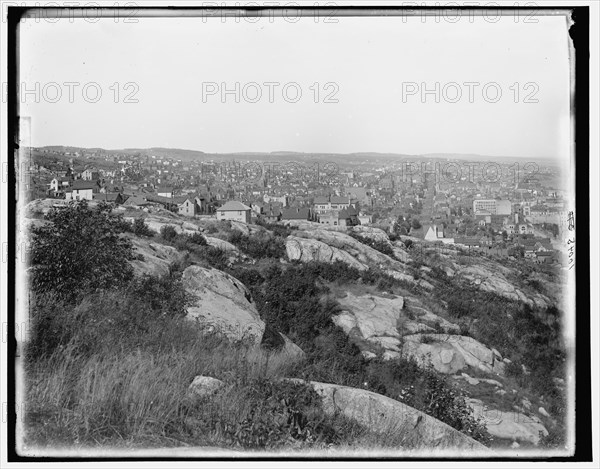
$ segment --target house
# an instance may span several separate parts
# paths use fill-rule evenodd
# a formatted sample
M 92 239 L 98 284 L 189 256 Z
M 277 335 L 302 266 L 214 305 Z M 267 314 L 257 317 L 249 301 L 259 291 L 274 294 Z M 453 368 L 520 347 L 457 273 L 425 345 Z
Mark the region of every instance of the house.
M 190 217 L 192 217 L 201 213 L 202 213 L 205 207 L 204 198 L 198 197 L 194 197 L 190 196 L 185 198 L 185 200 L 178 205 L 178 210 L 179 214 Z
M 147 201 L 144 197 L 137 195 L 133 195 L 126 200 L 123 205 L 125 206 L 140 207 L 146 206 L 151 204 L 151 202 Z
M 81 179 L 85 181 L 91 181 L 97 179 L 99 179 L 100 176 L 98 171 L 94 169 L 88 168 L 81 173 Z
M 69 189 L 65 192 L 66 200 L 93 200 L 93 194 L 98 192 L 98 186 L 95 182 L 89 181 L 80 180 L 76 180 Z
M 216 215 L 218 220 L 229 220 L 238 221 L 246 223 L 250 223 L 251 219 L 251 208 L 242 203 L 238 201 L 230 201 L 221 207 L 217 208 Z
M 50 181 L 50 190 L 51 190 L 57 193 L 61 193 L 69 187 L 71 183 L 71 179 L 67 177 L 56 177 Z
M 172 198 L 174 195 L 174 189 L 171 187 L 157 187 L 156 192 L 159 197 L 163 197 Z
M 282 209 L 280 204 L 270 204 L 265 206 L 262 215 L 261 213 L 261 218 L 265 221 L 270 223 L 274 223 L 280 221 L 282 216 Z
M 351 206 L 345 209 L 337 210 L 332 210 L 324 214 L 319 215 L 319 222 L 322 224 L 327 224 L 332 226 L 349 227 L 359 225 L 360 223 L 358 219 L 358 211 L 355 207 Z
M 351 201 L 349 197 L 328 196 L 330 197 L 316 197 L 314 200 L 314 210 L 316 214 L 325 214 L 333 210 L 340 210 L 347 209 L 351 206 Z
M 524 256 L 525 258 L 534 259 L 537 257 L 535 251 L 532 249 L 525 249 L 524 254 Z
M 103 201 L 117 204 L 121 205 L 126 201 L 128 197 L 122 193 L 116 192 L 102 192 L 98 193 L 93 193 L 93 200 L 99 201 Z
M 312 213 L 310 208 L 305 207 L 301 208 L 294 208 L 284 209 L 282 212 L 282 220 L 299 220 L 310 221 L 312 218 Z
M 271 203 L 276 202 L 280 203 L 283 207 L 287 207 L 288 203 L 288 196 L 284 195 L 284 196 L 275 197 L 277 196 L 272 196 L 265 194 L 263 197 L 263 201 L 268 204 Z
M 555 258 L 555 253 L 552 251 L 538 251 L 536 254 L 537 261 L 540 263 L 550 263 L 554 262 Z

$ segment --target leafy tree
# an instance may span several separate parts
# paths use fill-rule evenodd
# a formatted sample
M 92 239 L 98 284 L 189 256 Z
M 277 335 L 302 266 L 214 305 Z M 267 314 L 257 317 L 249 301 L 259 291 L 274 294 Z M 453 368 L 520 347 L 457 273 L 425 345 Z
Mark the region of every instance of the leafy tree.
M 122 216 L 111 216 L 111 207 L 103 202 L 94 209 L 89 208 L 86 200 L 73 202 L 65 207 L 52 209 L 44 218 L 50 223 L 32 229 L 32 288 L 37 293 L 53 292 L 63 299 L 74 299 L 78 294 L 97 289 L 111 288 L 122 285 L 131 279 L 133 270 L 126 260 L 134 258 L 131 242 L 119 235 L 124 231 Z
M 421 228 L 422 225 L 421 224 L 418 219 L 414 218 L 413 220 L 412 218 L 411 224 L 412 228 L 417 229 Z

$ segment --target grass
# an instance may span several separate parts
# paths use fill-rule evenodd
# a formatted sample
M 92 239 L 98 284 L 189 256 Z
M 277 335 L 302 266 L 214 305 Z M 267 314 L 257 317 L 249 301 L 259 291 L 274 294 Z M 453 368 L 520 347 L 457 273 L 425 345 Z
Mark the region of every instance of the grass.
M 242 343 L 234 344 L 215 334 L 203 335 L 189 323 L 173 321 L 157 344 L 136 349 L 115 342 L 112 353 L 82 354 L 72 347 L 60 347 L 50 356 L 26 364 L 26 399 L 28 403 L 22 447 L 35 452 L 63 447 L 68 448 L 142 448 L 200 446 L 242 450 L 265 449 L 326 449 L 331 447 L 398 448 L 405 444 L 408 449 L 418 446 L 415 442 L 409 444 L 408 435 L 395 432 L 376 434 L 355 422 L 342 416 L 326 417 L 320 406 L 320 400 L 308 386 L 285 384 L 279 380 L 288 373 L 290 362 L 286 356 Z M 211 376 L 222 380 L 226 385 L 216 395 L 205 398 L 193 398 L 188 391 L 189 386 L 196 375 Z M 172 340 L 171 348 L 167 349 L 164 343 Z

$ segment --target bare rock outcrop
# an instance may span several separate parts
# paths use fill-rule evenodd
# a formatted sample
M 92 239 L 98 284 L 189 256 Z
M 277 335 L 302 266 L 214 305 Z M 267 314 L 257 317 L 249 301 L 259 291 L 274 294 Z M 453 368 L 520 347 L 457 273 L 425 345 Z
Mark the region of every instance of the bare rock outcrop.
M 406 340 L 415 342 L 415 347 L 405 346 L 404 350 L 418 356 L 430 353 L 434 355 L 433 360 L 440 362 L 439 368 L 448 373 L 452 373 L 466 366 L 464 359 L 460 358 L 459 351 L 448 366 L 442 366 L 449 352 L 443 352 L 443 358 L 436 358 L 443 349 L 453 350 L 451 346 L 444 347 L 438 345 L 434 347 L 419 343 L 420 332 L 437 332 L 442 329 L 448 333 L 459 333 L 459 326 L 448 321 L 415 304 L 412 300 L 408 303 L 400 296 L 388 297 L 373 295 L 361 295 L 357 296 L 349 291 L 345 297 L 336 299 L 344 311 L 333 317 L 333 322 L 362 347 L 365 343 L 373 345 L 375 350 L 382 350 L 386 360 L 398 357 L 403 350 L 402 336 L 406 334 Z M 409 309 L 405 308 L 410 303 Z M 420 344 L 424 346 L 419 349 Z
M 478 454 L 489 455 L 494 454 L 491 450 L 471 438 L 440 421 L 398 401 L 385 396 L 361 389 L 319 382 L 307 381 L 322 398 L 324 411 L 330 415 L 341 413 L 347 417 L 357 421 L 375 433 L 392 433 L 398 436 L 399 442 L 415 443 L 419 446 L 443 452 L 444 451 L 468 450 L 470 455 Z M 297 379 L 291 379 L 296 382 L 307 382 Z
M 521 301 L 532 306 L 546 307 L 550 304 L 550 300 L 546 297 L 538 293 L 530 293 L 526 294 L 507 280 L 501 271 L 497 269 L 492 270 L 482 265 L 471 265 L 460 270 L 460 274 L 462 278 L 469 281 L 473 284 L 478 286 L 481 290 L 488 291 L 513 300 Z
M 239 254 L 237 247 L 227 241 L 214 237 L 205 236 L 208 245 L 224 251 Z
M 343 309 L 342 313 L 333 317 L 333 322 L 347 334 L 381 347 L 387 350 L 400 352 L 400 334 L 398 330 L 398 321 L 401 317 L 404 301 L 403 297 L 387 298 L 368 295 L 356 296 L 349 292 L 346 297 L 337 299 Z
M 170 266 L 183 258 L 184 254 L 173 247 L 153 242 L 149 239 L 128 235 L 133 245 L 135 254 L 137 258 L 128 262 L 133 266 L 135 274 L 140 275 L 146 274 L 156 276 L 168 275 Z
M 339 250 L 343 251 L 350 255 L 364 265 L 374 265 L 380 267 L 384 267 L 399 271 L 404 271 L 404 265 L 400 262 L 364 244 L 345 233 L 320 229 L 308 231 L 298 231 L 295 236 L 302 238 L 307 238 L 319 241 Z
M 486 407 L 481 400 L 475 399 L 468 399 L 467 403 L 473 410 L 475 417 L 484 419 L 487 431 L 494 437 L 511 440 L 519 442 L 527 442 L 538 446 L 540 439 L 540 435 L 547 436 L 548 432 L 540 419 L 533 415 L 529 416 L 519 412 L 508 412 Z
M 448 374 L 463 370 L 468 366 L 489 373 L 503 375 L 505 364 L 498 352 L 485 346 L 471 337 L 447 334 L 415 334 L 404 337 L 403 353 L 412 356 L 419 362 L 426 366 L 430 360 L 436 371 Z
M 350 254 L 340 249 L 330 246 L 323 242 L 307 238 L 301 238 L 289 235 L 286 239 L 286 249 L 287 255 L 290 260 L 299 260 L 303 262 L 317 261 L 333 263 L 338 260 L 344 262 L 350 266 L 364 271 L 367 267 L 358 261 Z
M 210 329 L 218 330 L 230 339 L 235 341 L 246 339 L 259 344 L 265 329 L 265 325 L 258 313 L 248 290 L 241 282 L 225 272 L 212 268 L 208 269 L 198 266 L 188 266 L 183 273 L 182 280 L 186 291 L 196 297 L 192 306 L 188 308 L 188 318 L 195 320 Z

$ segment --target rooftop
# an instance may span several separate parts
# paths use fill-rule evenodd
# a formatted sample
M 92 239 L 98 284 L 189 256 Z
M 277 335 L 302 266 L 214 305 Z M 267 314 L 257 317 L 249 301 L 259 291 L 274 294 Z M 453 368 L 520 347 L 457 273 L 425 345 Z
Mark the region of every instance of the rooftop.
M 242 203 L 238 201 L 228 201 L 226 204 L 221 207 L 218 208 L 219 211 L 240 211 L 251 210 L 251 208 Z

